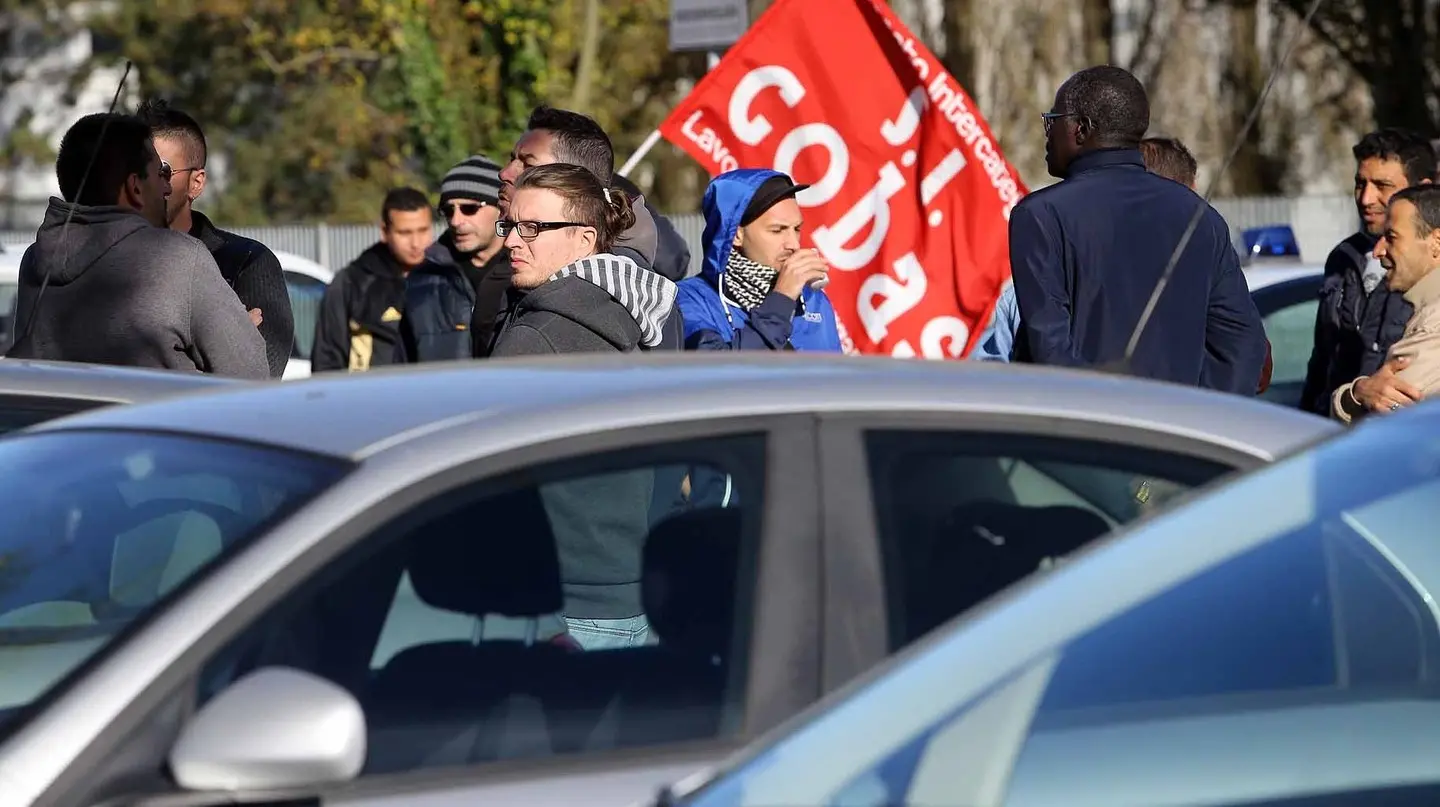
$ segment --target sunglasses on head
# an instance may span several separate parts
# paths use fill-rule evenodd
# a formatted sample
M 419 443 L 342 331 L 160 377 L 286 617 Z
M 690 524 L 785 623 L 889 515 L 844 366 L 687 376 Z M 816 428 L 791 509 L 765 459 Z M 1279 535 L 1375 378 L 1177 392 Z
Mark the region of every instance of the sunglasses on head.
M 439 208 L 439 212 L 443 218 L 448 219 L 452 217 L 457 210 L 464 216 L 474 216 L 483 208 L 489 205 L 485 202 L 449 202 L 442 204 Z

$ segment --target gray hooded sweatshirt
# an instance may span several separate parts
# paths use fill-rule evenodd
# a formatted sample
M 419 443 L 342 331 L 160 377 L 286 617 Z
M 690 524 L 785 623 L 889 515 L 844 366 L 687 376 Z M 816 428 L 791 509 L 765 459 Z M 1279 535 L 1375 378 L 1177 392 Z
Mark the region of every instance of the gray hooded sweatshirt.
M 663 327 L 675 305 L 677 287 L 672 281 L 641 267 L 631 258 L 614 254 L 596 254 L 562 268 L 545 283 L 523 295 L 495 342 L 494 357 L 603 352 L 625 352 L 661 344 Z
M 631 351 L 659 344 L 678 291 L 674 283 L 621 255 L 600 254 L 572 263 L 523 297 L 497 339 L 493 357 Z M 647 537 L 656 475 L 651 467 L 639 470 L 593 475 L 570 481 L 540 485 L 540 492 L 558 550 L 567 619 L 614 619 L 631 617 L 642 613 L 640 585 L 643 546 Z M 678 490 L 662 494 L 669 500 L 677 494 Z
M 270 378 L 264 340 L 236 295 L 225 282 L 211 254 L 200 241 L 186 234 L 153 226 L 134 210 L 117 206 L 82 206 L 52 197 L 34 243 L 21 260 L 15 330 L 17 342 L 8 355 L 14 357 L 204 372 L 249 379 Z M 49 279 L 42 297 L 38 294 L 47 274 Z

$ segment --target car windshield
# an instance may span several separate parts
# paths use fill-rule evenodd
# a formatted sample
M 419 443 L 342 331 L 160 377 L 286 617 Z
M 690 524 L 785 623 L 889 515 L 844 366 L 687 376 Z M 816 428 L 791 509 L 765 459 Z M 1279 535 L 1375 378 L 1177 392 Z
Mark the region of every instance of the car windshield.
M 1440 551 L 1432 533 L 1440 513 L 1440 407 L 1430 404 L 1364 427 L 1234 481 L 1140 525 L 994 609 L 946 628 L 888 669 L 796 721 L 794 729 L 724 771 L 679 785 L 681 792 L 697 787 L 683 803 L 706 807 L 772 804 L 925 804 L 929 786 L 969 787 L 946 771 L 977 781 L 987 778 L 964 757 L 946 742 L 967 736 L 993 751 L 1011 738 L 1009 785 L 1014 793 L 1058 777 L 1056 748 L 1102 768 L 1112 755 L 1139 754 L 1147 721 L 1195 713 L 1216 720 L 1221 706 L 1249 715 L 1283 714 L 1307 697 L 1360 699 L 1421 683 L 1439 631 L 1434 603 L 1440 591 Z M 1090 747 L 1082 727 L 1110 738 Z
M 125 628 L 146 616 L 167 594 L 207 569 L 217 557 L 256 536 L 268 525 L 332 485 L 346 470 L 346 463 L 275 449 L 186 437 L 116 432 L 14 434 L 0 441 L 0 468 L 4 468 L 4 484 L 0 484 L 0 707 L 0 740 L 18 724 L 21 711 L 60 685 L 68 674 L 107 648 Z
M 310 360 L 320 308 L 327 287 L 324 282 L 297 272 L 286 271 L 287 288 L 291 303 L 295 335 L 292 347 L 292 357 L 304 360 Z

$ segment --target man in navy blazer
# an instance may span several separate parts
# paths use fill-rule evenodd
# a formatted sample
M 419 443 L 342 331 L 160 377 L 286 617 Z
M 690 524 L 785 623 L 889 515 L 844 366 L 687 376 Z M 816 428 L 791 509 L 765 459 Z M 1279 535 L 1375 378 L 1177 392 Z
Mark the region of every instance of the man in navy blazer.
M 1225 220 L 1189 187 L 1147 171 L 1138 147 L 1149 126 L 1149 104 L 1144 88 L 1134 76 L 1119 67 L 1101 66 L 1080 71 L 1059 87 L 1052 110 L 1043 115 L 1048 169 L 1061 182 L 1028 195 L 1013 210 L 1010 222 L 1012 276 L 1021 321 L 1013 359 L 1039 364 L 1116 369 L 1133 375 L 1254 396 L 1267 352 L 1262 322 L 1252 301 Z M 1120 364 L 1141 316 L 1197 209 L 1202 214 L 1128 362 Z

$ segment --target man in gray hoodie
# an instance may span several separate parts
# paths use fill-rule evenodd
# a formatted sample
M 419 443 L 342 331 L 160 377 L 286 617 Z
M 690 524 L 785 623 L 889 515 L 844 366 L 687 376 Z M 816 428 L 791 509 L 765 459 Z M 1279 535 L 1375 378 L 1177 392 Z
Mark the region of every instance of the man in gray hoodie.
M 242 304 L 223 279 L 210 252 L 194 237 L 166 228 L 166 198 L 170 191 L 170 171 L 155 151 L 149 126 L 134 116 L 100 112 L 80 119 L 63 137 L 55 166 L 63 200 L 52 197 L 34 243 L 25 253 L 20 265 L 15 346 L 6 354 L 12 357 L 171 369 L 255 379 L 269 378 L 264 339 Z

